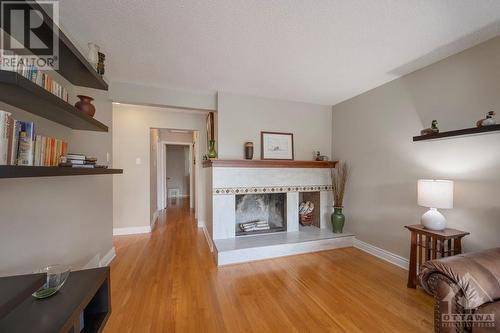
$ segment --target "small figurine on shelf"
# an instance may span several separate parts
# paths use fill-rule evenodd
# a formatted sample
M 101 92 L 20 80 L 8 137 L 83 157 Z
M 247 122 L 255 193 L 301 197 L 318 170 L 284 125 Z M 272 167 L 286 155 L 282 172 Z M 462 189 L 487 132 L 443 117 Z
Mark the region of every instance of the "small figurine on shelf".
M 104 75 L 105 71 L 105 63 L 104 65 L 105 58 L 105 54 L 98 52 L 98 61 L 96 69 L 99 75 Z
M 439 133 L 439 128 L 437 127 L 438 123 L 437 120 L 433 120 L 430 128 L 428 128 L 421 130 L 421 135 L 427 135 L 435 133 Z
M 495 111 L 489 111 L 487 114 L 486 118 L 477 121 L 476 126 L 479 127 L 495 125 L 496 124 L 496 120 L 492 117 L 496 115 Z
M 315 161 L 328 161 L 329 157 L 325 155 L 321 155 L 320 151 L 317 151 L 315 154 Z

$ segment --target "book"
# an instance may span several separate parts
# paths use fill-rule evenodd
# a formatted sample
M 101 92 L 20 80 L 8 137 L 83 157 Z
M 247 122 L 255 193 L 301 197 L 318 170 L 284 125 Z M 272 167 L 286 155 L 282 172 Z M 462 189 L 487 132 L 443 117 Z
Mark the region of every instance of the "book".
M 67 159 L 76 160 L 85 160 L 86 158 L 86 156 L 82 154 L 72 153 L 68 153 L 66 156 Z
M 28 166 L 33 165 L 33 149 L 34 133 L 34 129 L 33 122 L 25 122 L 20 122 L 21 126 L 21 130 L 19 136 L 19 145 L 18 152 L 17 165 L 23 165 Z
M 17 120 L 13 119 L 12 134 L 12 139 L 11 146 L 12 144 L 11 151 L 11 157 L 10 162 L 11 160 L 11 165 L 16 165 L 17 163 L 18 149 L 19 140 L 19 136 L 21 129 L 21 125 L 19 120 Z
M 41 137 L 40 135 L 36 135 L 35 140 L 34 159 L 33 165 L 36 166 L 41 166 Z
M 0 110 L 0 165 L 6 165 L 8 161 L 8 149 L 9 141 L 8 124 L 9 120 L 8 119 L 11 115 L 11 113 L 4 111 Z

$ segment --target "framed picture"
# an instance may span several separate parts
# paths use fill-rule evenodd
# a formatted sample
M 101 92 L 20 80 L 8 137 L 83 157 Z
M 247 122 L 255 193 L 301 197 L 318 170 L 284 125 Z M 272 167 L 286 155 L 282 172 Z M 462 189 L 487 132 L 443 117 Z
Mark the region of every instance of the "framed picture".
M 261 132 L 261 160 L 293 160 L 294 158 L 293 133 L 265 132 Z

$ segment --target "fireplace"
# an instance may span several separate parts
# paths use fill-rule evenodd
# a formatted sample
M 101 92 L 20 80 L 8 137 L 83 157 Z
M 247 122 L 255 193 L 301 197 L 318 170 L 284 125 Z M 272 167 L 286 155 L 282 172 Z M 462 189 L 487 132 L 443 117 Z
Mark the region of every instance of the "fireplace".
M 260 194 L 244 194 L 235 196 L 235 225 L 236 236 L 259 234 L 287 231 L 286 210 L 286 193 L 262 193 Z

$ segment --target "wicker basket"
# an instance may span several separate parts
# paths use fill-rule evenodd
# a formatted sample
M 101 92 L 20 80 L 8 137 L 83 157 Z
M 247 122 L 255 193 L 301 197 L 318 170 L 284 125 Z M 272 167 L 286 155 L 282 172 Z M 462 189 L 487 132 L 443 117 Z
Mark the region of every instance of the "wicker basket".
M 305 226 L 309 226 L 313 224 L 313 213 L 311 212 L 312 213 L 303 214 L 299 214 L 299 221 L 301 225 Z

